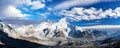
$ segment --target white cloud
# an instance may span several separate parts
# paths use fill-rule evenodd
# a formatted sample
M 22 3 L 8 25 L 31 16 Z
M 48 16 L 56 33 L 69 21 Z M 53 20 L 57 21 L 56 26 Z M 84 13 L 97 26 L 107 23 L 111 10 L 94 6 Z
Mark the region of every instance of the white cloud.
M 45 7 L 45 4 L 42 2 L 45 2 L 45 0 L 39 0 L 35 1 L 27 0 L 22 2 L 24 3 L 22 4 L 28 5 L 26 6 L 31 6 L 31 9 L 34 10 L 40 9 Z
M 120 7 L 116 8 L 114 12 L 118 13 L 117 14 L 116 16 L 120 16 Z
M 10 17 L 25 17 L 29 15 L 26 14 L 22 14 L 22 12 L 18 9 L 14 8 L 16 7 L 10 6 L 9 7 L 5 9 L 3 13 L 5 15 L 3 16 Z
M 99 19 L 111 17 L 109 18 L 115 18 L 120 17 L 120 7 L 115 8 L 117 9 L 111 10 L 113 9 L 108 9 L 104 11 L 101 9 L 97 10 L 97 9 L 92 7 L 92 8 L 87 9 L 78 7 L 76 8 L 76 7 L 70 10 L 63 10 L 58 13 L 60 16 L 65 16 L 66 18 L 70 18 L 69 19 L 78 21 L 83 20 L 90 20 Z
M 47 12 L 45 13 L 41 13 L 37 12 L 38 15 L 43 18 L 46 18 L 51 14 Z
M 32 4 L 32 5 L 31 9 L 35 10 L 38 9 L 46 7 L 44 6 L 46 5 L 41 2 L 37 1 L 33 1 Z
M 48 6 L 48 10 L 51 11 L 53 9 L 49 7 Z
M 30 10 L 27 8 L 22 8 L 24 11 L 28 12 Z
M 54 9 L 58 10 L 61 9 L 67 9 L 74 6 L 84 6 L 94 4 L 100 2 L 106 2 L 119 1 L 117 0 L 69 0 L 65 1 L 55 6 Z
M 44 8 L 45 6 L 44 2 L 46 1 L 42 0 L 37 0 L 32 2 L 31 0 L 14 0 L 10 1 L 6 0 L 2 0 L 1 2 L 0 0 L 0 14 L 1 18 L 5 18 L 3 19 L 10 17 L 10 18 L 13 17 L 17 18 L 15 17 L 22 18 L 26 18 L 26 16 L 31 16 L 27 14 L 26 14 L 20 10 L 16 8 L 19 7 L 17 8 L 21 7 L 24 7 L 23 4 L 26 6 L 31 6 L 31 9 L 35 10 L 38 9 Z M 23 8 L 23 10 L 27 11 L 31 11 L 27 9 L 28 8 Z M 13 1 L 14 1 L 14 2 L 13 3 Z

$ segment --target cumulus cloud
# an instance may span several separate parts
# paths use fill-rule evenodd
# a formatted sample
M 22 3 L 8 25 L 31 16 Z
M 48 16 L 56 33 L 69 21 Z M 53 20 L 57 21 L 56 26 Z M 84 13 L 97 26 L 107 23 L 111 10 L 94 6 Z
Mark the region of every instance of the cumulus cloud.
M 77 7 L 74 8 L 70 10 L 63 10 L 58 13 L 60 16 L 65 16 L 65 17 L 70 19 L 73 20 L 77 21 L 84 20 L 92 20 L 96 19 L 109 18 L 107 17 L 111 18 L 115 18 L 120 17 L 120 7 L 115 8 L 117 9 L 111 10 L 113 9 L 108 9 L 104 11 L 102 9 L 98 9 L 97 11 L 97 9 L 92 7 L 88 9 Z
M 10 0 L 12 1 L 6 0 L 1 0 L 0 3 L 0 16 L 1 20 L 3 17 L 4 19 L 9 17 L 9 18 L 13 17 L 11 18 L 26 18 L 26 16 L 31 16 L 29 14 L 25 14 L 23 11 L 18 9 L 19 7 L 23 7 L 23 5 L 28 6 L 30 6 L 30 9 L 35 10 L 40 9 L 45 7 L 45 3 L 44 5 L 45 0 L 37 0 L 33 1 L 29 0 Z M 23 10 L 28 11 L 30 11 L 28 9 L 24 7 Z M 14 2 L 13 3 L 13 1 L 14 1 Z
M 78 6 L 84 6 L 94 4 L 100 2 L 106 2 L 117 1 L 119 0 L 68 0 L 66 1 L 65 1 L 55 6 L 54 9 L 58 10 L 63 9 L 67 9 L 71 7 Z
M 34 10 L 40 9 L 45 7 L 45 3 L 44 5 L 45 0 L 39 0 L 35 1 L 27 0 L 22 2 L 24 3 L 22 4 L 28 5 L 26 6 L 31 6 L 31 9 Z
M 43 3 L 38 1 L 34 1 L 33 3 L 32 1 L 32 5 L 31 9 L 34 9 L 32 10 L 37 9 L 44 8 L 45 7 L 45 3 L 44 5 Z
M 14 8 L 16 7 L 10 6 L 4 10 L 4 16 L 11 17 L 23 17 L 30 16 L 26 14 L 22 14 L 22 12 L 18 9 Z
M 12 1 L 8 0 L 1 0 L 0 3 L 0 18 L 3 19 L 11 17 L 9 18 L 13 17 L 14 18 L 18 17 L 17 18 L 19 17 L 22 18 L 28 16 L 27 14 L 23 14 L 21 10 L 17 9 L 17 7 L 21 5 L 23 3 L 22 0 L 10 0 Z M 14 2 L 13 3 L 13 1 L 14 1 Z

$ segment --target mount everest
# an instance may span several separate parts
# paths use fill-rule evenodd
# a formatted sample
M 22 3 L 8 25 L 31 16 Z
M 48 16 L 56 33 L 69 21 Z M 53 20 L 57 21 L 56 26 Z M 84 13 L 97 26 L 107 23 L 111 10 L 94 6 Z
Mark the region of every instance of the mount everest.
M 6 33 L 8 36 L 9 37 L 16 39 L 24 40 L 27 41 L 43 45 L 50 46 L 62 45 L 66 44 L 70 42 L 91 42 L 99 40 L 103 40 L 109 37 L 111 35 L 107 33 L 108 31 L 107 32 L 103 30 L 99 29 L 101 30 L 99 30 L 95 28 L 96 29 L 91 29 L 88 27 L 80 27 L 69 24 L 69 21 L 68 23 L 64 17 L 63 19 L 62 19 L 58 22 L 54 23 L 50 21 L 46 22 L 42 22 L 41 24 L 37 25 L 33 25 L 23 26 L 25 25 L 21 26 L 17 26 L 8 24 L 8 25 L 1 21 L 0 24 L 0 33 L 1 31 L 0 35 L 0 39 L 3 43 L 5 41 L 3 41 L 4 39 L 2 38 L 6 38 L 2 36 L 5 36 L 1 34 L 3 34 L 2 32 Z M 119 29 L 119 27 L 116 28 Z

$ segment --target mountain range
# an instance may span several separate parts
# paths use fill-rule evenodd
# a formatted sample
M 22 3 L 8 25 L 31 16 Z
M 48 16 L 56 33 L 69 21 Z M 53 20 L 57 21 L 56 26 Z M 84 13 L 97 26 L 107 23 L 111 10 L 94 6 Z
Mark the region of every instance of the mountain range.
M 113 36 L 117 34 L 117 33 L 112 34 L 112 35 L 107 33 L 107 32 L 103 30 L 91 29 L 86 29 L 86 30 L 81 27 L 72 25 L 63 18 L 64 19 L 62 19 L 58 22 L 55 23 L 50 21 L 46 22 L 42 22 L 41 24 L 37 25 L 27 25 L 17 26 L 9 24 L 6 24 L 0 20 L 0 39 L 1 43 L 0 44 L 4 44 L 9 46 L 10 47 L 25 48 L 27 48 L 29 45 L 26 45 L 28 43 L 29 44 L 29 42 L 32 46 L 31 42 L 32 43 L 36 45 L 37 43 L 37 45 L 39 44 L 41 46 L 61 46 L 69 43 L 71 44 L 72 42 L 72 44 L 76 43 L 83 44 L 87 44 L 93 42 L 100 41 L 104 41 L 109 38 L 111 38 L 111 36 L 114 37 L 118 37 L 119 33 L 117 36 Z M 22 44 L 25 44 L 26 46 L 24 47 L 19 47 L 23 45 Z M 23 42 L 28 42 L 26 43 L 21 43 Z M 30 48 L 34 48 L 33 46 Z

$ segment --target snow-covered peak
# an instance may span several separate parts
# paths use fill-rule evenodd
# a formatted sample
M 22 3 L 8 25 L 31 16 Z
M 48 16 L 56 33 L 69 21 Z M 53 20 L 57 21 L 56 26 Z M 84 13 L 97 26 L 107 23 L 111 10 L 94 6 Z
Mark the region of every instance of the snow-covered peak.
M 59 22 L 60 23 L 67 24 L 68 22 L 67 23 L 66 18 L 62 18 Z
M 55 25 L 57 26 L 57 29 L 61 29 L 62 30 L 67 29 L 67 27 L 68 21 L 67 23 L 66 18 L 61 19 L 59 22 L 52 24 Z

